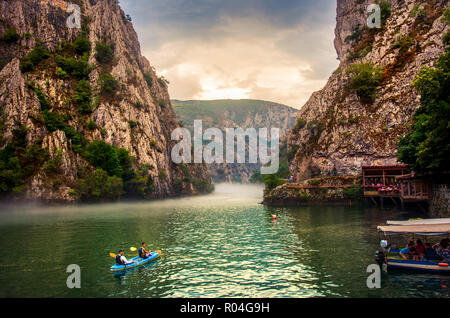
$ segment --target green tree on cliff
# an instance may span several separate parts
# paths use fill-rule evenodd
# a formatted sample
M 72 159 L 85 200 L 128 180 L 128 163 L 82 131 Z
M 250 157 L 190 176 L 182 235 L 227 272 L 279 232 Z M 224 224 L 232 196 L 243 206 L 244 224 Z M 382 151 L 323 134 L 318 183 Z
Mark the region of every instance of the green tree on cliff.
M 428 170 L 439 171 L 448 170 L 449 166 L 450 150 L 450 97 L 449 93 L 450 89 L 450 46 L 447 40 L 449 32 L 444 37 L 444 43 L 447 45 L 446 52 L 441 55 L 434 68 L 424 67 L 422 68 L 413 84 L 416 89 L 421 96 L 421 105 L 414 114 L 412 128 L 410 132 L 405 137 L 400 140 L 398 153 L 400 161 L 411 165 L 415 171 L 423 171 Z

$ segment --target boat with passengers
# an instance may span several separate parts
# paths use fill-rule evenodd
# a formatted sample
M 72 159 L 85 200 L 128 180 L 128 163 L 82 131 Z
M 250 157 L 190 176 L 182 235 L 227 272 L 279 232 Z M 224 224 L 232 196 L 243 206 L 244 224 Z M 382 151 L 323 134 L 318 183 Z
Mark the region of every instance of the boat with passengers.
M 379 265 L 384 267 L 386 270 L 399 269 L 415 272 L 426 272 L 440 274 L 450 274 L 450 260 L 439 255 L 434 259 L 429 259 L 416 253 L 414 257 L 406 257 L 401 253 L 403 249 L 393 248 L 393 242 L 397 243 L 400 239 L 405 246 L 405 240 L 410 241 L 412 235 L 412 242 L 416 242 L 416 238 L 426 243 L 430 243 L 447 242 L 450 234 L 450 219 L 440 219 L 417 219 L 405 221 L 387 221 L 387 225 L 383 225 L 376 227 L 380 235 L 384 234 L 384 239 L 380 241 L 380 246 L 378 250 L 375 254 L 375 259 Z

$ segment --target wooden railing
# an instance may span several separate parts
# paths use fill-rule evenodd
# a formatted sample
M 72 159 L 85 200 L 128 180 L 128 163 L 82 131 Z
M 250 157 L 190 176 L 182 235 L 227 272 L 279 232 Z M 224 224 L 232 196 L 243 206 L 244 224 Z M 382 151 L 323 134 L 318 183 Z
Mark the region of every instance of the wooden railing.
M 295 189 L 321 189 L 340 188 L 351 188 L 355 186 L 351 185 L 321 185 L 317 186 L 309 185 L 288 184 L 286 184 L 287 189 L 288 188 Z

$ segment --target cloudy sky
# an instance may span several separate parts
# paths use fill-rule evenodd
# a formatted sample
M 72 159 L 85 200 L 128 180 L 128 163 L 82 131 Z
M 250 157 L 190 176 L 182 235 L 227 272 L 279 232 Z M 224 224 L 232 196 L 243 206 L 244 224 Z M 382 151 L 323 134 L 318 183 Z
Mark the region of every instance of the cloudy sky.
M 159 74 L 163 75 L 170 81 L 169 90 L 172 99 L 234 99 L 247 98 L 268 100 L 300 108 L 313 92 L 322 88 L 328 78 L 338 65 L 333 44 L 336 9 L 336 2 L 332 0 L 120 0 L 121 8 L 131 16 L 140 40 L 142 51 Z

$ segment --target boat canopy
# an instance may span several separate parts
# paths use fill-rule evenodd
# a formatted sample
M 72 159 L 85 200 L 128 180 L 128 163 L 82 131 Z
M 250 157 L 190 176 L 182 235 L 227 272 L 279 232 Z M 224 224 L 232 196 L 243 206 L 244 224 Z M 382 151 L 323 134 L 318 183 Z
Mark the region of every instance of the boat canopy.
M 422 225 L 441 224 L 450 224 L 450 218 L 438 218 L 434 219 L 411 219 L 407 221 L 387 221 L 386 223 L 389 225 Z
M 450 223 L 446 223 L 442 224 L 430 224 L 396 225 L 378 226 L 377 228 L 379 232 L 383 232 L 390 235 L 395 234 L 406 234 L 411 233 L 419 235 L 426 235 L 426 236 L 450 234 Z

